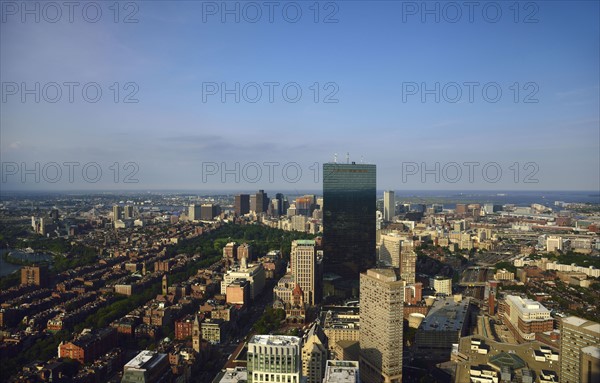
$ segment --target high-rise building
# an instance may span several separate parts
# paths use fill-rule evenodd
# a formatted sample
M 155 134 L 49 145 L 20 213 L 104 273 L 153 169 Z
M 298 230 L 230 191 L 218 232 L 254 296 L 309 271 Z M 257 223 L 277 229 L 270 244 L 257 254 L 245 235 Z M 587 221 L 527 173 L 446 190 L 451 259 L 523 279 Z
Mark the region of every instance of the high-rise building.
M 311 216 L 313 211 L 315 207 L 315 195 L 304 195 L 306 196 L 296 198 L 296 203 L 295 201 L 296 209 L 296 214 L 306 216 Z
M 202 204 L 201 206 L 200 219 L 203 220 L 207 220 L 207 221 L 211 220 L 215 217 L 220 213 L 220 209 L 219 205 L 209 203 L 207 204 Z
M 400 279 L 398 269 L 392 268 L 369 269 L 360 275 L 360 366 L 361 380 L 366 382 L 381 383 L 401 383 L 402 377 L 403 311 L 405 282 Z
M 254 210 L 256 214 L 262 213 L 266 213 L 268 209 L 269 201 L 267 194 L 261 188 L 255 195 L 255 205 L 256 205 Z
M 302 369 L 303 375 L 306 379 L 307 383 L 322 383 L 328 354 L 327 339 L 321 327 L 315 322 L 305 336 L 302 347 L 302 361 L 303 365 Z
M 384 205 L 383 218 L 385 222 L 390 222 L 394 216 L 395 214 L 395 198 L 394 191 L 384 191 Z
M 402 238 L 396 233 L 390 233 L 381 235 L 379 250 L 379 261 L 386 266 L 390 266 L 398 268 L 400 267 L 400 258 L 402 242 Z
M 293 336 L 269 335 L 254 335 L 248 343 L 247 358 L 247 371 L 249 383 L 270 383 L 275 382 L 296 383 L 300 383 L 302 374 L 301 345 L 301 339 Z
M 275 198 L 277 201 L 277 210 L 276 212 L 278 216 L 281 216 L 285 214 L 286 213 L 286 209 L 287 207 L 285 206 L 284 195 L 281 193 L 277 193 Z
M 357 164 L 353 163 L 348 164 L 332 163 L 323 163 L 323 192 L 324 198 L 323 227 L 324 264 L 326 273 L 336 274 L 355 284 L 359 281 L 359 274 L 374 266 L 376 261 L 376 166 L 372 164 Z
M 320 302 L 322 293 L 321 284 L 321 265 L 317 257 L 316 245 L 314 240 L 294 240 L 291 246 L 291 272 L 294 278 L 294 282 L 300 286 L 304 294 L 304 301 L 309 305 L 314 305 Z
M 118 205 L 114 205 L 112 209 L 113 213 L 113 222 L 118 220 L 122 218 L 122 207 Z
M 123 218 L 126 219 L 132 219 L 133 217 L 133 206 L 129 205 L 125 205 L 123 209 Z
M 188 216 L 190 221 L 199 221 L 201 218 L 201 205 L 193 204 L 189 206 L 188 211 Z
M 412 239 L 403 237 L 396 233 L 387 234 L 381 235 L 379 250 L 379 261 L 384 265 L 400 268 L 401 278 L 406 281 L 407 284 L 414 284 L 416 277 L 416 253 L 414 250 L 414 245 Z
M 235 213 L 237 216 L 241 216 L 249 213 L 250 209 L 250 196 L 247 194 L 240 194 L 235 196 L 234 207 Z
M 561 325 L 560 360 L 560 383 L 597 382 L 600 368 L 600 360 L 598 356 L 598 347 L 600 347 L 600 324 L 574 316 L 561 319 Z

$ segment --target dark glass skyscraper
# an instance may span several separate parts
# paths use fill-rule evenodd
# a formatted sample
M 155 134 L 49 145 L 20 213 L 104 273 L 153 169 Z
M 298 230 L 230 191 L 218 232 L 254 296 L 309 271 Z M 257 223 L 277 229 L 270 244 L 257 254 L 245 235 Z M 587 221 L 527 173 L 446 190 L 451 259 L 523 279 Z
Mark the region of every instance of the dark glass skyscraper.
M 356 164 L 324 163 L 323 168 L 323 231 L 324 269 L 325 273 L 337 274 L 347 281 L 358 281 L 360 273 L 375 266 L 376 260 L 376 165 L 370 164 Z

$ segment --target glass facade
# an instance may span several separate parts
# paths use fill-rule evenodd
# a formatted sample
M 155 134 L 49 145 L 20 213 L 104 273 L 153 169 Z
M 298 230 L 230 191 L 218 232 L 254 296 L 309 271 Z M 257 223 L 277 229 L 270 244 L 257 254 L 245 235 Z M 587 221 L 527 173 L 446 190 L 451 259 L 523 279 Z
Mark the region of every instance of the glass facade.
M 360 273 L 375 266 L 376 258 L 376 165 L 370 164 L 356 164 L 324 163 L 323 168 L 323 228 L 324 272 L 337 274 L 347 281 L 358 281 Z

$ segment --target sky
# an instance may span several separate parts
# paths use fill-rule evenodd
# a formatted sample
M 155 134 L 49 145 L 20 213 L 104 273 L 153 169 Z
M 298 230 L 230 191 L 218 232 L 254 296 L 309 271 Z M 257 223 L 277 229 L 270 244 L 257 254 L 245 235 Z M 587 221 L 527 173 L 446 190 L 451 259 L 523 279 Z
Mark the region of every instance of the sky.
M 8 190 L 157 190 L 312 190 L 321 188 L 323 163 L 352 161 L 377 164 L 377 189 L 416 190 L 600 190 L 600 12 L 599 1 L 468 2 L 355 1 L 237 2 L 167 1 L 75 2 L 72 9 L 60 2 L 2 1 L 0 12 L 0 76 L 2 83 L 0 126 L 1 189 Z

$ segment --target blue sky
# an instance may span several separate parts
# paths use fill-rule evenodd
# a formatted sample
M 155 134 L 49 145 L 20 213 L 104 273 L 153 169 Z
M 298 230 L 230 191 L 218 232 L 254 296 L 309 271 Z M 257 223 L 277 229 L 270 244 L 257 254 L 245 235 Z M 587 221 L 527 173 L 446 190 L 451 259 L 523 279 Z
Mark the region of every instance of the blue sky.
M 229 190 L 262 188 L 271 190 L 318 189 L 321 181 L 314 164 L 347 158 L 377 164 L 379 189 L 599 190 L 600 186 L 599 2 L 545 1 L 518 3 L 518 16 L 512 2 L 480 2 L 470 21 L 466 2 L 453 2 L 462 9 L 460 19 L 446 2 L 356 1 L 320 2 L 316 24 L 314 2 L 276 2 L 271 23 L 265 3 L 227 2 L 229 9 L 239 8 L 239 24 L 231 13 L 223 15 L 222 2 L 158 1 L 121 2 L 116 24 L 113 2 L 98 1 L 87 7 L 87 21 L 82 13 L 85 2 L 74 10 L 72 24 L 64 7 L 60 18 L 49 8 L 39 10 L 40 22 L 30 14 L 23 15 L 22 2 L 2 2 L 0 73 L 2 82 L 1 131 L 2 188 L 25 190 L 62 189 L 160 189 Z M 97 103 L 87 102 L 80 93 L 82 85 L 96 82 L 103 92 Z M 97 182 L 87 182 L 81 173 L 83 165 L 94 163 L 103 171 Z M 23 84 L 33 89 L 39 81 L 39 104 L 28 94 L 22 102 Z M 303 92 L 298 102 L 287 102 L 281 91 L 286 83 L 292 99 L 298 87 Z M 231 93 L 221 100 L 223 86 L 233 90 L 240 83 L 239 104 Z M 431 93 L 423 100 L 422 86 L 432 90 L 439 82 L 439 103 Z M 22 164 L 40 174 L 38 183 L 31 174 L 21 179 Z M 46 102 L 54 97 L 52 82 L 58 84 L 63 94 L 56 103 Z M 65 82 L 79 82 L 70 104 Z M 261 6 L 262 16 L 253 24 L 246 19 L 255 17 L 253 5 Z M 69 184 L 67 162 L 79 162 Z M 277 82 L 272 103 L 268 99 L 268 82 Z M 423 7 L 433 10 L 438 3 L 438 23 L 433 13 L 422 15 Z M 136 183 L 123 183 L 124 177 L 134 171 Z M 477 83 L 470 103 L 467 83 Z M 333 92 L 337 103 L 324 103 L 325 96 Z M 122 102 L 134 90 L 137 103 Z M 471 180 L 466 163 L 477 163 Z M 290 22 L 298 8 L 303 12 L 297 23 Z M 97 7 L 103 12 L 98 22 L 92 23 Z M 490 102 L 498 88 L 503 92 L 496 102 Z M 272 180 L 266 163 L 275 162 Z M 138 23 L 122 22 L 129 13 Z M 59 178 L 52 163 L 59 164 L 62 174 Z M 120 88 L 116 104 L 113 83 Z M 489 91 L 484 98 L 481 90 L 486 83 Z M 338 22 L 324 23 L 327 15 Z M 263 94 L 256 97 L 256 82 Z M 315 82 L 320 89 L 315 103 Z M 110 166 L 119 164 L 119 174 Z M 498 9 L 502 14 L 492 23 Z M 524 102 L 527 96 L 537 103 Z

